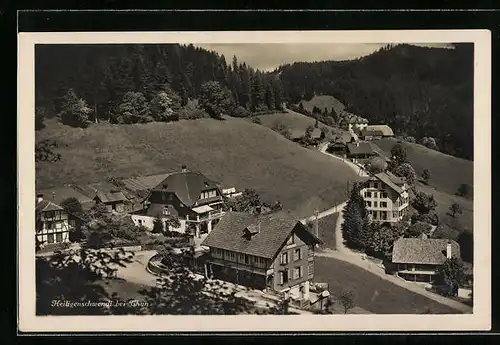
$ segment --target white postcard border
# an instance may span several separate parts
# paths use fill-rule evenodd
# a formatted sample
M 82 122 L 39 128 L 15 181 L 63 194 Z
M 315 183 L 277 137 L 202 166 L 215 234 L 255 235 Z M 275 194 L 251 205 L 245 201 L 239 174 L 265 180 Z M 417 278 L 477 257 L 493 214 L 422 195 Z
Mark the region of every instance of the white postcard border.
M 456 331 L 489 330 L 491 326 L 491 32 L 487 30 L 395 30 L 391 31 L 242 31 L 210 32 L 94 32 L 18 33 L 18 251 L 18 282 L 19 330 L 25 332 L 78 332 L 82 331 L 103 332 L 216 332 L 235 331 L 239 332 L 362 331 Z M 135 43 L 318 43 L 452 43 L 473 41 L 475 55 L 474 96 L 474 304 L 473 314 L 457 315 L 307 315 L 265 316 L 245 315 L 227 316 L 35 316 L 35 236 L 33 236 L 35 199 L 34 122 L 34 44 Z

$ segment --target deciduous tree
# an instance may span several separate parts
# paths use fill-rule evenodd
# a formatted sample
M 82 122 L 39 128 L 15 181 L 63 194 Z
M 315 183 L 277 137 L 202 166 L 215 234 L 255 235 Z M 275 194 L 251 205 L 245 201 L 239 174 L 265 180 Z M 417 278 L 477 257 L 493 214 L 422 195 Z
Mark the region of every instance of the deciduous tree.
M 439 272 L 442 277 L 443 281 L 443 286 L 441 290 L 441 293 L 447 296 L 455 296 L 458 294 L 458 290 L 464 280 L 464 268 L 463 263 L 460 258 L 453 257 L 446 259 L 443 265 L 439 267 Z
M 428 194 L 418 191 L 420 192 L 416 192 L 414 197 L 412 201 L 412 206 L 421 214 L 429 214 L 429 212 L 434 211 L 437 206 L 437 204 L 434 198 L 434 195 L 430 194 Z
M 450 207 L 449 209 L 451 212 L 453 217 L 456 217 L 457 214 L 462 214 L 463 211 L 461 205 L 457 203 L 453 203 Z
M 86 127 L 92 110 L 83 99 L 78 97 L 73 89 L 70 88 L 65 95 L 61 106 L 61 110 L 58 115 L 62 123 L 68 125 L 78 127 Z
M 235 107 L 235 103 L 232 95 L 229 89 L 218 82 L 214 81 L 205 82 L 201 87 L 199 103 L 202 108 L 212 117 L 218 119 L 222 119 L 222 114 L 232 115 L 234 111 Z

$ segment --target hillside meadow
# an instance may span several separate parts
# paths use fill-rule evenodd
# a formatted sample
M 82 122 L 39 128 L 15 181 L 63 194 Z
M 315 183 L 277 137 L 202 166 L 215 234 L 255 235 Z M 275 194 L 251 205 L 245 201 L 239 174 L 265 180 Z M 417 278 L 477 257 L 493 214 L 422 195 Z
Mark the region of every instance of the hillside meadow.
M 288 127 L 292 133 L 296 135 L 300 135 L 304 134 L 307 127 L 311 126 L 315 126 L 316 121 L 314 118 L 289 110 L 288 108 L 286 113 L 276 113 L 257 116 L 261 120 L 262 125 L 268 128 L 272 128 L 275 123 L 280 122 Z M 332 138 L 332 133 L 339 131 L 338 129 L 327 125 L 323 123 L 319 122 L 318 125 L 319 128 L 326 129 L 326 138 Z M 252 120 L 252 118 L 248 118 L 248 121 Z
M 54 139 L 60 144 L 56 151 L 63 157 L 56 163 L 40 162 L 36 164 L 36 175 L 37 189 L 58 186 L 68 183 L 88 183 L 106 180 L 111 177 L 120 178 L 132 176 L 156 174 L 180 170 L 181 165 L 186 164 L 189 169 L 201 172 L 225 186 L 234 186 L 238 189 L 254 188 L 266 202 L 281 201 L 285 209 L 290 211 L 300 218 L 310 216 L 315 209 L 324 210 L 346 199 L 346 181 L 355 181 L 359 178 L 344 163 L 333 161 L 319 152 L 301 147 L 264 126 L 254 124 L 244 119 L 228 118 L 222 121 L 212 119 L 182 120 L 177 122 L 124 125 L 116 125 L 105 123 L 91 125 L 85 129 L 68 127 L 59 123 L 54 119 L 46 120 L 46 128 L 36 133 L 37 140 Z
M 323 112 L 326 107 L 330 113 L 333 108 L 337 114 L 341 111 L 345 109 L 345 105 L 339 100 L 332 96 L 328 95 L 315 95 L 312 99 L 308 100 L 302 100 L 301 102 L 303 106 L 307 111 L 312 112 L 313 108 L 316 107 L 320 109 Z
M 421 145 L 412 143 L 402 142 L 403 147 L 406 149 L 408 159 L 410 163 L 414 168 L 418 176 L 422 175 L 423 169 L 429 169 L 431 176 L 429 182 L 429 186 L 433 187 L 443 192 L 453 195 L 457 190 L 461 184 L 466 184 L 473 185 L 473 162 L 465 159 L 458 158 L 433 150 Z M 396 139 L 382 139 L 374 141 L 382 150 L 389 152 L 396 143 Z

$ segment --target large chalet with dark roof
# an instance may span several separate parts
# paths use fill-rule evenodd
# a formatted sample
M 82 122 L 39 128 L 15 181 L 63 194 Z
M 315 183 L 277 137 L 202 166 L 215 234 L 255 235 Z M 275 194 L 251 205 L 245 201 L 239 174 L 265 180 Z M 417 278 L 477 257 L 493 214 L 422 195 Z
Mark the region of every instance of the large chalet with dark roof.
M 314 247 L 322 241 L 313 234 L 300 222 L 281 214 L 254 215 L 238 212 L 227 212 L 219 223 L 203 242 L 202 246 L 210 247 L 207 255 L 205 272 L 208 277 L 229 281 L 242 285 L 269 291 L 289 293 L 291 298 L 299 300 L 309 298 L 309 282 L 314 278 Z
M 173 173 L 166 176 L 159 184 L 152 188 L 144 201 L 144 207 L 142 211 L 132 215 L 134 223 L 152 229 L 155 219 L 163 219 L 165 230 L 170 231 L 175 231 L 183 233 L 189 228 L 194 232 L 195 236 L 199 237 L 202 233 L 210 233 L 213 227 L 223 215 L 223 198 L 222 193 L 217 184 L 199 172 L 191 172 L 184 167 L 181 172 Z M 169 228 L 168 217 L 175 217 L 180 220 L 180 228 Z

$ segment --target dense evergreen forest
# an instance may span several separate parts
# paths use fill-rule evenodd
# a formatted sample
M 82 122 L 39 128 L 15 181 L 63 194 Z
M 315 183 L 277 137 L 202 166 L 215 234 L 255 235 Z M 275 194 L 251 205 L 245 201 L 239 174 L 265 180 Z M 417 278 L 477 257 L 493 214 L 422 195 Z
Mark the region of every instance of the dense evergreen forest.
M 372 54 L 355 60 L 345 61 L 329 61 L 309 63 L 296 63 L 280 67 L 274 72 L 279 74 L 285 91 L 285 96 L 295 103 L 303 99 L 309 99 L 315 94 L 332 95 L 347 104 L 347 110 L 366 118 L 373 124 L 388 123 L 398 135 L 415 137 L 418 141 L 425 137 L 434 137 L 440 151 L 459 157 L 469 159 L 473 159 L 473 69 L 474 57 L 472 44 L 455 44 L 455 49 L 444 49 L 420 47 L 408 45 L 386 46 Z
M 332 95 L 347 105 L 347 110 L 368 119 L 372 124 L 387 123 L 401 136 L 411 136 L 420 141 L 428 137 L 434 138 L 440 151 L 467 159 L 473 159 L 473 46 L 469 44 L 457 44 L 454 49 L 425 48 L 407 45 L 387 46 L 372 54 L 355 60 L 306 63 L 300 62 L 283 66 L 270 73 L 262 72 L 238 61 L 236 56 L 227 61 L 225 56 L 189 45 L 167 44 L 118 44 L 114 45 L 38 45 L 35 52 L 36 128 L 43 128 L 43 118 L 57 116 L 67 124 L 106 121 L 114 123 L 127 123 L 176 120 L 180 118 L 219 117 L 221 113 L 243 117 L 255 113 L 272 112 L 281 108 L 284 101 L 294 104 L 318 94 Z M 190 100 L 199 100 L 197 108 L 182 112 Z
M 222 55 L 189 45 L 168 44 L 154 45 L 133 44 L 128 45 L 41 45 L 36 47 L 35 58 L 35 71 L 36 105 L 39 116 L 50 117 L 61 114 L 68 102 L 68 98 L 82 99 L 91 114 L 90 119 L 107 120 L 119 122 L 120 110 L 132 108 L 144 110 L 144 118 L 139 115 L 134 119 L 142 123 L 149 113 L 144 105 L 153 100 L 160 91 L 166 91 L 168 95 L 180 100 L 181 106 L 186 104 L 189 98 L 198 99 L 203 96 L 203 83 L 215 81 L 220 95 L 230 95 L 232 106 L 228 115 L 246 115 L 245 110 L 251 112 L 267 111 L 281 108 L 282 98 L 281 85 L 277 77 L 254 69 L 244 63 L 239 63 L 235 56 L 230 62 Z M 212 90 L 214 83 L 205 85 L 206 89 Z M 72 94 L 68 95 L 68 89 L 72 89 Z M 127 122 L 134 121 L 130 116 Z

